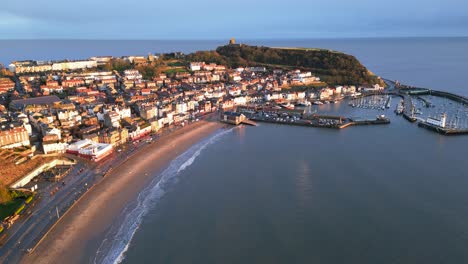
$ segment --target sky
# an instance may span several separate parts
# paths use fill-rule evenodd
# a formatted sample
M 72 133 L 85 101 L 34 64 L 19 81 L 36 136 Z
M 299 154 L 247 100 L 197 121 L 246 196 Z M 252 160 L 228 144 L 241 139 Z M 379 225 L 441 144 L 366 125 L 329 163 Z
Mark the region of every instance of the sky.
M 165 1 L 157 0 L 21 0 L 2 0 L 0 7 L 0 39 L 224 39 L 232 37 L 248 39 L 315 38 L 394 37 L 449 36 L 468 36 L 468 0 L 462 0 L 280 0 L 191 0 Z

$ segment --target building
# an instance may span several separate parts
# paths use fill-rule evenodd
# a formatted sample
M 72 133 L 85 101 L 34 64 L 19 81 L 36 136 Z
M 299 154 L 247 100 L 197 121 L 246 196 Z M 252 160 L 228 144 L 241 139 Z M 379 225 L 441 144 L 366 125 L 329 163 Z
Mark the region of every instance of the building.
M 56 141 L 43 141 L 42 145 L 44 154 L 59 153 L 65 153 L 68 147 L 68 144 L 64 142 Z
M 113 152 L 113 147 L 111 144 L 99 143 L 94 142 L 88 139 L 82 140 L 69 145 L 66 152 L 70 154 L 77 155 L 84 158 L 97 162 L 101 160 L 109 155 Z
M 3 94 L 8 92 L 14 90 L 15 86 L 15 83 L 9 78 L 0 78 L 0 94 Z
M 13 100 L 10 104 L 10 109 L 15 110 L 22 110 L 26 109 L 32 111 L 39 110 L 44 108 L 48 108 L 54 105 L 54 103 L 60 102 L 60 100 L 57 96 L 53 95 L 54 96 L 44 96 L 32 98 L 24 99 Z
M 126 128 L 123 128 L 119 129 L 109 129 L 99 133 L 98 138 L 99 143 L 110 144 L 114 146 L 117 146 L 126 143 L 129 135 L 127 130 Z
M 17 74 L 26 73 L 34 73 L 51 71 L 52 69 L 52 65 L 48 63 L 46 63 L 35 61 L 16 61 L 18 62 L 14 62 L 9 65 L 9 70 Z
M 246 116 L 240 113 L 236 112 L 233 112 L 227 111 L 223 113 L 221 117 L 221 121 L 231 124 L 238 125 L 247 118 L 246 117 Z
M 109 111 L 111 112 L 107 112 L 104 116 L 104 125 L 107 127 L 113 127 L 117 128 L 120 127 L 120 116 L 117 112 L 113 111 Z
M 444 114 L 442 114 L 440 118 L 436 118 L 428 117 L 426 121 L 426 123 L 437 126 L 443 128 L 447 127 L 446 126 L 446 122 L 447 116 L 444 112 Z
M 52 64 L 52 70 L 55 71 L 60 71 L 75 70 L 82 69 L 93 68 L 97 67 L 97 62 L 93 60 L 79 60 L 77 61 L 69 61 L 57 62 Z
M 113 57 L 111 56 L 94 56 L 96 57 L 91 57 L 90 60 L 96 61 L 97 65 L 104 65 L 108 63 L 112 60 Z
M 92 68 L 97 67 L 97 62 L 93 60 L 79 60 L 77 61 L 69 61 L 51 62 L 29 61 L 19 61 L 11 63 L 9 66 L 10 71 L 18 74 L 23 73 L 34 73 L 52 71 L 57 71 L 76 70 L 81 69 Z
M 127 80 L 138 80 L 142 79 L 142 75 L 140 74 L 138 70 L 125 70 L 124 73 L 124 78 Z
M 148 135 L 152 132 L 152 128 L 151 125 L 146 125 L 148 126 L 141 126 L 143 127 L 138 126 L 132 131 L 128 134 L 130 139 L 133 140 L 137 140 L 143 137 Z
M 141 105 L 139 108 L 140 117 L 146 120 L 149 120 L 154 118 L 157 117 L 157 113 L 158 113 L 156 106 L 152 105 Z
M 24 146 L 30 146 L 29 135 L 27 129 L 22 125 L 16 124 L 10 123 L 12 124 L 5 124 L 1 125 L 0 130 L 0 148 L 12 148 Z
M 203 62 L 192 62 L 189 67 L 190 71 L 200 71 L 204 64 Z

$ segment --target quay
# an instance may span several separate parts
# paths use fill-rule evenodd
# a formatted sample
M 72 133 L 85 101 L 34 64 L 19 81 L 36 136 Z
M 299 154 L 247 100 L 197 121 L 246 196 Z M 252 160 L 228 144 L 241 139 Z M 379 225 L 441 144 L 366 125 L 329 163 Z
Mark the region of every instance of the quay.
M 440 134 L 445 135 L 461 135 L 468 134 L 468 129 L 455 129 L 445 128 L 438 126 L 425 122 L 419 122 L 418 125 L 420 127 L 425 128 L 429 130 L 434 131 Z
M 447 98 L 448 99 L 467 105 L 468 105 L 468 98 L 464 96 L 459 95 L 447 92 L 435 90 L 425 88 L 413 87 L 403 86 L 400 90 L 400 92 L 410 95 L 430 95 Z
M 269 108 L 264 109 L 260 108 L 256 108 L 253 112 L 252 108 L 243 108 L 239 107 L 237 112 L 224 112 L 221 116 L 220 121 L 223 122 L 235 125 L 243 124 L 254 125 L 258 122 L 297 126 L 316 127 L 321 128 L 342 129 L 350 126 L 371 125 L 389 124 L 391 121 L 383 116 L 379 116 L 375 119 L 367 119 L 359 120 L 341 116 L 323 115 L 319 115 L 315 114 L 309 115 L 295 111 L 273 110 Z
M 445 115 L 440 119 L 429 118 L 426 120 L 419 118 L 414 115 L 414 105 L 411 96 L 415 96 L 424 103 L 424 106 L 429 108 L 434 106 L 430 101 L 422 97 L 422 95 L 430 95 L 445 98 L 459 103 L 466 106 L 468 105 L 468 99 L 467 97 L 443 91 L 434 90 L 426 88 L 416 87 L 406 85 L 402 85 L 396 82 L 390 80 L 384 79 L 389 85 L 397 89 L 390 89 L 393 91 L 387 93 L 396 93 L 395 95 L 401 96 L 403 100 L 404 109 L 402 113 L 404 118 L 411 122 L 419 121 L 418 126 L 438 133 L 444 135 L 461 135 L 468 134 L 468 128 L 463 128 L 445 127 L 446 117 Z
M 292 120 L 284 119 L 267 118 L 265 117 L 256 116 L 251 119 L 258 122 L 259 122 L 296 126 L 301 126 L 321 128 L 342 129 L 352 126 L 373 125 L 390 124 L 390 119 L 386 118 L 379 117 L 375 119 L 363 120 L 356 121 L 349 118 L 343 120 L 342 117 L 336 116 L 327 116 L 327 119 L 318 118 L 314 121 L 305 119 L 290 119 Z M 330 120 L 340 120 L 340 118 L 343 122 L 333 122 Z
M 222 112 L 220 119 L 221 122 L 230 124 L 235 125 L 244 124 L 254 126 L 258 125 L 254 122 L 255 121 L 249 120 L 244 114 L 237 112 L 227 111 L 223 113 Z
M 340 129 L 343 128 L 350 126 L 356 126 L 369 125 L 373 125 L 390 124 L 390 119 L 382 116 L 381 116 L 379 117 L 378 117 L 374 120 L 354 120 L 350 119 L 350 122 L 346 123 L 339 127 Z
M 416 96 L 418 97 L 416 98 L 420 100 L 424 103 L 425 107 L 429 108 L 429 107 L 433 106 L 431 102 L 428 100 L 420 96 Z
M 407 95 L 405 95 L 403 101 L 404 106 L 403 115 L 404 118 L 411 122 L 416 122 L 417 120 L 417 119 L 414 115 L 414 105 L 411 97 Z

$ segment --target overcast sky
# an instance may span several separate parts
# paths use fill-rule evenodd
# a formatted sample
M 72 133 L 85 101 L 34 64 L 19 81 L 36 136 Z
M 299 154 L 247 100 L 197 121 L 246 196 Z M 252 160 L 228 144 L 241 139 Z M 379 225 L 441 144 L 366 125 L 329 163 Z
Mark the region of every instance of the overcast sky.
M 35 39 L 39 38 L 88 39 L 222 39 L 231 37 L 255 39 L 262 38 L 312 38 L 422 36 L 468 36 L 468 0 L 462 0 L 289 0 L 285 1 L 269 0 L 193 0 L 189 1 L 147 0 L 31 0 L 2 0 L 0 6 L 0 39 Z

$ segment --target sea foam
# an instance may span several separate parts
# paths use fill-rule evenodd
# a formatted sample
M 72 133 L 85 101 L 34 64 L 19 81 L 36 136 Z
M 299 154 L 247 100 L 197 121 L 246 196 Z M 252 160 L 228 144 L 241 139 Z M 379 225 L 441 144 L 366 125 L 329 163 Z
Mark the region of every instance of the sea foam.
M 185 152 L 173 160 L 165 170 L 161 173 L 159 177 L 155 177 L 149 185 L 139 193 L 137 200 L 127 206 L 120 217 L 121 220 L 113 224 L 99 248 L 94 259 L 94 263 L 99 263 L 110 264 L 121 263 L 124 259 L 131 242 L 142 221 L 144 216 L 148 213 L 150 209 L 155 207 L 168 189 L 178 182 L 180 173 L 190 166 L 201 153 L 207 147 L 215 142 L 224 135 L 234 129 L 220 130 L 208 138 L 201 141 L 194 145 Z

